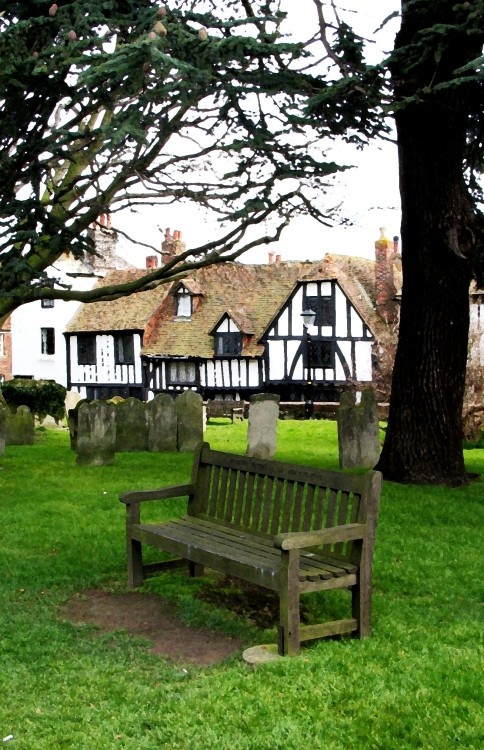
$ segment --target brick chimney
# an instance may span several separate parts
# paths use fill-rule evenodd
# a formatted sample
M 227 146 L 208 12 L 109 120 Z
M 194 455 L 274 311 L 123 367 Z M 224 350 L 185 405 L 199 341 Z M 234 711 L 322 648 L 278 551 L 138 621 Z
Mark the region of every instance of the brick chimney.
M 165 238 L 161 247 L 162 265 L 165 265 L 171 261 L 176 256 L 184 252 L 186 247 L 185 243 L 182 240 L 182 234 L 180 230 L 174 230 L 173 235 L 169 227 L 165 231 Z
M 398 318 L 398 303 L 396 299 L 397 292 L 394 280 L 394 264 L 397 258 L 398 250 L 398 237 L 394 237 L 392 241 L 386 238 L 386 230 L 383 226 L 380 230 L 380 237 L 375 243 L 375 287 L 376 309 L 381 318 L 388 323 L 394 323 Z
M 94 243 L 97 255 L 92 255 L 89 259 L 93 266 L 96 270 L 111 269 L 116 267 L 118 235 L 111 225 L 111 213 L 104 213 L 99 215 L 98 220 L 92 224 L 89 230 L 89 234 Z
M 156 269 L 158 266 L 158 258 L 155 254 L 150 256 L 146 256 L 146 269 Z

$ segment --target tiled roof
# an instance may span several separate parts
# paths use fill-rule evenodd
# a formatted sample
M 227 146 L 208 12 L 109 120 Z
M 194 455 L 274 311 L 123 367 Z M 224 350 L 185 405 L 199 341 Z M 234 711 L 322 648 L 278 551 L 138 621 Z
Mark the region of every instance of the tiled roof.
M 242 356 L 257 356 L 262 354 L 264 348 L 257 342 L 283 306 L 299 282 L 313 280 L 337 280 L 377 339 L 386 337 L 387 327 L 374 310 L 374 261 L 359 258 L 332 254 L 319 261 L 291 261 L 260 265 L 251 265 L 234 262 L 209 266 L 198 270 L 183 281 L 189 289 L 198 293 L 193 299 L 194 311 L 192 318 L 176 318 L 175 301 L 169 291 L 180 284 L 164 285 L 155 290 L 136 294 L 111 302 L 103 302 L 84 305 L 68 326 L 68 331 L 90 331 L 144 329 L 143 355 L 165 357 L 196 357 L 209 358 L 213 356 L 213 338 L 210 334 L 225 314 L 229 315 L 245 335 Z M 110 273 L 101 283 L 118 283 L 142 275 L 146 271 Z
M 153 290 L 133 294 L 129 296 L 110 301 L 88 303 L 82 305 L 66 327 L 66 332 L 95 332 L 119 330 L 144 330 L 154 310 L 159 305 L 171 286 L 164 284 Z M 112 271 L 97 283 L 96 287 L 125 283 L 135 280 L 146 274 L 147 270 L 135 269 L 119 271 Z

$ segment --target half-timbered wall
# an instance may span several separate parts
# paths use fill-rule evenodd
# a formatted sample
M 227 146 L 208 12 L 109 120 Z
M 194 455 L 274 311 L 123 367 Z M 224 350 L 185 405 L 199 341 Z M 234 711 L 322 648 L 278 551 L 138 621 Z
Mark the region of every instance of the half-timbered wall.
M 219 393 L 261 389 L 264 379 L 263 361 L 247 358 L 234 358 L 225 359 L 197 360 L 174 359 L 170 360 L 158 359 L 151 359 L 147 361 L 146 374 L 148 394 L 148 398 L 152 398 L 157 392 L 172 391 L 176 392 L 188 388 L 193 388 L 205 395 L 210 396 Z M 172 376 L 172 369 L 175 364 L 178 369 L 178 374 L 183 376 L 184 368 L 186 373 L 194 372 L 194 377 L 176 381 Z
M 299 383 L 324 384 L 343 383 L 349 380 L 362 381 L 372 381 L 371 348 L 373 337 L 368 327 L 338 284 L 333 281 L 308 282 L 299 286 L 283 311 L 276 317 L 264 338 L 266 345 L 266 361 L 268 374 L 267 383 Z M 306 330 L 303 324 L 302 311 L 310 308 L 316 313 L 315 324 Z
M 127 386 L 142 388 L 142 367 L 140 354 L 142 341 L 142 335 L 138 332 L 133 332 L 134 364 L 116 364 L 115 347 L 115 333 L 92 334 L 95 338 L 95 364 L 78 364 L 78 335 L 72 335 L 68 336 L 68 363 L 69 379 L 68 388 L 78 391 L 82 396 L 86 398 L 86 389 L 90 386 L 104 386 L 108 387 Z

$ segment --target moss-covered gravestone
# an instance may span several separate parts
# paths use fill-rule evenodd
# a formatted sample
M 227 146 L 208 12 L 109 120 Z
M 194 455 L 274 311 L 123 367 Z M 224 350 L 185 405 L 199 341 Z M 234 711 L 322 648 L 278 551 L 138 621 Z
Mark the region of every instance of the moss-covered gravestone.
M 115 405 L 116 415 L 116 452 L 126 452 L 143 451 L 147 450 L 148 434 L 145 404 L 138 399 L 131 397 Z
M 175 402 L 173 398 L 167 394 L 157 394 L 155 398 L 146 404 L 146 408 L 148 431 L 148 450 L 156 452 L 173 451 L 177 451 L 177 419 Z
M 77 441 L 77 464 L 82 465 L 109 465 L 114 463 L 115 457 L 116 431 L 116 405 L 102 401 L 88 402 L 79 405 L 78 412 Z
M 16 412 L 7 411 L 6 418 L 6 445 L 32 445 L 34 442 L 34 415 L 30 410 L 28 406 L 22 405 L 17 408 Z
M 376 399 L 373 390 L 365 389 L 358 404 L 355 392 L 346 392 L 341 395 L 340 403 L 337 414 L 339 462 L 341 468 L 372 468 L 377 462 L 380 454 L 379 435 L 379 426 Z
M 177 418 L 177 437 L 178 451 L 183 452 L 190 452 L 196 450 L 203 440 L 203 401 L 201 396 L 193 391 L 187 390 L 178 396 L 175 402 Z

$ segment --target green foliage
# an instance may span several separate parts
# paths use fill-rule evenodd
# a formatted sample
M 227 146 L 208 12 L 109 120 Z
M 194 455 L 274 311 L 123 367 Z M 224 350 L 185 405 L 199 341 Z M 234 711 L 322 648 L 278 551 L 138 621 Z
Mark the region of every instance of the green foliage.
M 100 214 L 148 202 L 168 205 L 176 201 L 192 201 L 232 223 L 218 239 L 190 251 L 207 262 L 267 241 L 266 235 L 244 240 L 247 229 L 274 215 L 280 218 L 272 238 L 276 238 L 292 216 L 311 207 L 313 215 L 324 215 L 312 200 L 311 180 L 339 169 L 308 153 L 307 143 L 290 143 L 289 113 L 298 110 L 303 74 L 296 68 L 306 55 L 302 43 L 289 43 L 281 34 L 282 17 L 276 0 L 216 4 L 205 0 L 175 0 L 166 7 L 153 0 L 110 2 L 75 0 L 50 5 L 46 2 L 8 3 L 0 16 L 0 299 L 0 317 L 26 301 L 42 298 L 92 299 L 92 293 L 75 295 L 68 289 L 47 287 L 44 271 L 66 250 L 79 257 L 94 250 L 87 231 Z M 298 186 L 288 194 L 282 181 L 291 176 L 298 178 Z M 180 269 L 159 269 L 158 278 L 166 280 Z M 189 146 L 179 149 L 180 135 Z M 227 171 L 220 179 L 220 163 Z
M 0 702 L 1 736 L 14 735 L 13 743 L 19 750 L 88 749 L 158 750 L 162 748 L 205 750 L 299 750 L 304 746 L 320 750 L 450 750 L 455 747 L 477 750 L 482 746 L 482 614 L 480 569 L 483 477 L 466 488 L 411 487 L 385 483 L 377 533 L 373 585 L 374 634 L 365 641 L 345 639 L 320 641 L 304 648 L 300 657 L 252 669 L 243 663 L 240 652 L 227 662 L 204 668 L 151 653 L 148 641 L 125 630 L 105 632 L 94 626 L 72 622 L 63 615 L 63 604 L 73 597 L 81 601 L 84 590 L 97 589 L 124 594 L 126 583 L 124 507 L 118 501 L 119 492 L 187 481 L 190 475 L 190 454 L 120 454 L 114 467 L 77 467 L 65 432 L 49 430 L 33 447 L 8 447 L 2 459 L 0 510 L 2 516 L 0 642 L 2 657 L 0 693 L 9 698 Z M 201 583 L 177 572 L 155 577 L 140 590 L 172 601 L 183 620 L 195 627 L 208 624 L 219 632 L 241 636 L 247 645 L 275 642 L 276 630 L 262 632 L 224 608 L 217 609 L 196 598 Z M 321 421 L 293 422 L 288 420 L 278 423 L 278 456 L 332 468 L 337 451 L 336 424 Z M 208 425 L 206 438 L 215 446 L 244 451 L 246 435 L 239 424 Z M 484 452 L 474 450 L 467 455 L 468 469 L 484 474 Z M 340 616 L 342 602 L 322 594 L 317 605 Z M 177 514 L 181 508 L 179 502 L 159 505 L 161 514 Z
M 19 406 L 24 405 L 41 421 L 48 415 L 52 416 L 57 422 L 65 417 L 65 402 L 66 388 L 62 385 L 50 380 L 40 380 L 16 378 L 5 382 L 1 385 L 1 394 L 10 408 L 15 411 Z

